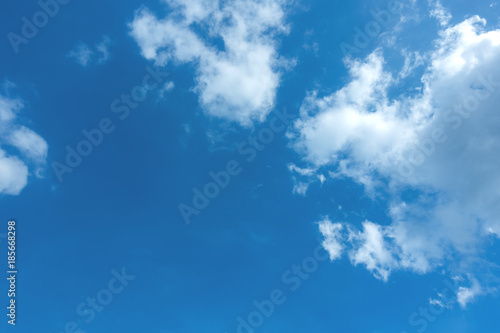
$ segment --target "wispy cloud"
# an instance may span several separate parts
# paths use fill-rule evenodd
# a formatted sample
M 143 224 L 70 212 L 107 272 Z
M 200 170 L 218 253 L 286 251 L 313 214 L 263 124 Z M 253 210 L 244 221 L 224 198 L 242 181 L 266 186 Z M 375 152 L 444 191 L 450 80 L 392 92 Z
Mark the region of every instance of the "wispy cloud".
M 441 4 L 440 0 L 429 0 L 429 4 L 431 8 L 430 12 L 430 16 L 435 18 L 440 24 L 442 27 L 447 26 L 450 21 L 452 17 L 451 13 Z
M 109 50 L 110 40 L 108 36 L 103 36 L 100 42 L 96 43 L 94 47 L 89 47 L 85 42 L 79 41 L 75 47 L 69 52 L 68 51 L 67 57 L 73 59 L 75 62 L 83 67 L 86 67 L 92 64 L 103 64 L 109 60 L 110 56 Z

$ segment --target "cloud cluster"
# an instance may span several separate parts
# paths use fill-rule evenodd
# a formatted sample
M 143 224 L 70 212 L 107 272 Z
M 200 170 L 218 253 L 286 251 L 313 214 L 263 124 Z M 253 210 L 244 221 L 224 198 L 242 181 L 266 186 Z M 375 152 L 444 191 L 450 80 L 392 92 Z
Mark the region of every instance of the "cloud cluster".
M 414 235 L 400 235 L 401 230 L 396 224 L 384 226 L 368 221 L 363 221 L 361 229 L 352 224 L 341 222 L 333 222 L 327 217 L 318 223 L 320 231 L 324 238 L 322 246 L 329 254 L 331 260 L 339 260 L 345 253 L 353 266 L 362 265 L 378 279 L 387 282 L 392 272 L 398 270 L 409 270 L 421 274 L 428 272 L 434 266 L 443 266 L 442 256 L 433 256 L 434 262 L 430 263 L 431 251 L 427 253 L 420 243 L 426 242 L 425 233 Z M 451 291 L 456 292 L 456 301 L 463 308 L 479 296 L 496 290 L 488 287 L 483 287 L 473 274 L 460 270 L 458 276 L 453 276 L 456 288 Z M 444 295 L 438 294 L 438 299 L 431 299 L 429 303 L 442 307 L 450 307 L 454 303 Z M 428 242 L 430 246 L 439 247 L 439 244 Z
M 28 183 L 29 170 L 28 165 L 33 166 L 36 177 L 40 177 L 42 168 L 46 161 L 48 146 L 44 139 L 32 130 L 21 124 L 19 112 L 23 109 L 24 105 L 22 101 L 18 99 L 12 99 L 6 96 L 0 95 L 0 194 L 18 195 Z
M 420 273 L 428 272 L 431 267 L 429 260 L 431 256 L 419 246 L 419 242 L 425 241 L 425 239 L 418 238 L 423 235 L 418 235 L 414 238 L 409 235 L 400 235 L 401 230 L 397 226 L 393 225 L 384 226 L 368 221 L 364 221 L 360 229 L 352 224 L 341 222 L 332 222 L 330 219 L 326 218 L 319 223 L 319 228 L 324 238 L 323 245 L 330 255 L 331 260 L 340 259 L 345 252 L 353 265 L 363 265 L 377 278 L 384 281 L 388 281 L 390 275 L 394 270 L 405 269 Z M 403 238 L 407 243 L 402 242 Z
M 347 61 L 351 79 L 344 87 L 330 95 L 319 97 L 317 92 L 310 93 L 302 106 L 300 119 L 295 122 L 294 147 L 304 156 L 308 168 L 329 171 L 330 177 L 348 177 L 365 186 L 368 193 L 375 196 L 382 191 L 390 195 L 389 222 L 378 225 L 368 221 L 364 222 L 360 231 L 351 228 L 343 241 L 351 245 L 349 256 L 353 264 L 363 264 L 379 278 L 386 280 L 394 269 L 407 269 L 422 273 L 427 272 L 451 258 L 461 258 L 453 264 L 465 271 L 464 262 L 475 262 L 487 239 L 500 235 L 500 154 L 500 66 L 500 30 L 486 30 L 486 21 L 476 15 L 456 25 L 444 27 L 436 41 L 434 50 L 424 56 L 426 69 L 414 92 L 400 87 L 401 77 L 395 79 L 387 68 L 382 51 L 377 50 L 363 60 Z M 474 286 L 459 293 L 463 304 L 480 290 Z M 334 239 L 323 231 L 332 227 L 324 224 L 321 230 L 328 241 L 324 248 L 331 249 Z M 433 13 L 445 26 L 449 20 L 443 11 Z
M 278 56 L 276 41 L 276 36 L 288 32 L 285 23 L 284 0 L 261 0 L 257 1 L 245 0 L 218 1 L 202 0 L 164 0 L 171 10 L 165 18 L 159 18 L 146 8 L 139 9 L 130 25 L 130 33 L 140 47 L 143 56 L 159 65 L 165 65 L 169 62 L 176 64 L 193 64 L 197 70 L 195 91 L 199 92 L 199 101 L 204 110 L 210 115 L 238 122 L 243 125 L 248 125 L 256 120 L 261 122 L 274 106 L 276 93 L 280 80 L 280 71 L 289 64 Z

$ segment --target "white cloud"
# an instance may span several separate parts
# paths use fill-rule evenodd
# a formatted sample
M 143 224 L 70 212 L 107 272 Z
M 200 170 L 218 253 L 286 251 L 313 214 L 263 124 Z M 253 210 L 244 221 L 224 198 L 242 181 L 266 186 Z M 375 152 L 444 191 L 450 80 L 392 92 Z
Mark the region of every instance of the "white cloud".
M 322 185 L 326 180 L 326 177 L 322 174 L 320 174 L 316 177 L 318 177 L 318 179 Z
M 110 57 L 109 48 L 110 42 L 111 42 L 109 37 L 107 36 L 103 36 L 101 41 L 96 44 L 95 47 L 97 51 L 98 54 L 97 63 L 103 63 L 107 61 Z
M 440 1 L 441 0 L 429 0 L 429 3 L 431 7 L 430 16 L 435 18 L 439 22 L 441 26 L 447 26 L 452 17 L 452 16 L 449 11 L 445 8 L 443 6 Z
M 321 96 L 316 92 L 310 93 L 302 106 L 300 119 L 295 123 L 294 140 L 296 150 L 304 155 L 306 168 L 330 170 L 330 177 L 348 177 L 363 185 L 370 194 L 384 192 L 390 195 L 389 215 L 392 223 L 384 226 L 365 221 L 362 231 L 352 231 L 350 239 L 351 249 L 349 256 L 353 264 L 363 264 L 379 278 L 385 280 L 392 271 L 404 268 L 423 274 L 444 263 L 450 269 L 466 271 L 470 262 L 477 262 L 482 249 L 487 246 L 487 235 L 495 234 L 500 237 L 500 190 L 500 115 L 497 110 L 500 100 L 500 30 L 485 30 L 485 20 L 474 16 L 454 26 L 448 26 L 441 31 L 434 50 L 420 57 L 425 63 L 425 72 L 413 93 L 406 89 L 398 96 L 394 96 L 405 75 L 398 75 L 397 80 L 388 70 L 381 50 L 377 50 L 365 59 L 347 62 L 351 80 L 342 88 L 329 96 Z M 413 199 L 403 199 L 402 194 L 407 188 L 417 192 Z M 469 289 L 463 289 L 460 295 L 464 301 L 471 299 Z M 455 262 L 446 262 L 451 257 L 457 258 Z
M 316 175 L 316 169 L 308 168 L 302 168 L 298 167 L 294 164 L 289 164 L 288 169 L 293 173 L 298 176 L 293 176 L 294 185 L 293 188 L 293 193 L 298 194 L 304 196 L 306 195 L 310 185 L 315 181 L 319 181 L 322 183 L 327 179 L 322 175 L 317 175 L 314 180 L 312 177 Z
M 395 257 L 394 259 L 393 251 L 386 240 L 385 230 L 380 226 L 366 220 L 363 224 L 363 231 L 349 231 L 349 241 L 353 244 L 353 248 L 349 254 L 349 258 L 354 265 L 363 264 L 378 278 L 387 281 L 391 271 L 397 264 Z
M 110 40 L 108 36 L 103 36 L 100 42 L 96 43 L 94 48 L 89 47 L 88 45 L 81 41 L 69 52 L 68 51 L 67 57 L 71 58 L 78 64 L 84 67 L 94 63 L 98 64 L 102 64 L 106 62 L 110 57 L 109 48 Z
M 1 130 L 3 130 L 5 125 L 7 124 L 16 117 L 16 113 L 21 109 L 23 108 L 23 104 L 20 100 L 10 99 L 0 96 L 0 126 L 2 126 Z
M 444 308 L 447 306 L 443 303 L 444 302 L 438 299 L 431 299 L 433 298 L 429 299 L 429 304 L 436 306 L 438 306 L 442 308 Z
M 44 139 L 30 129 L 20 124 L 18 114 L 24 105 L 22 101 L 18 99 L 12 99 L 8 97 L 0 95 L 0 194 L 18 195 L 28 183 L 29 171 L 28 165 L 35 168 L 35 173 L 37 178 L 46 161 L 48 146 Z
M 333 223 L 327 218 L 322 221 L 318 223 L 320 231 L 325 239 L 322 243 L 322 245 L 327 251 L 331 260 L 335 260 L 340 258 L 344 249 L 344 244 L 342 233 L 343 227 L 342 223 Z
M 298 173 L 299 175 L 306 176 L 311 176 L 315 174 L 316 170 L 311 168 L 300 168 L 298 167 L 294 164 L 289 164 L 288 168 L 289 168 L 290 171 Z
M 68 54 L 67 56 L 75 60 L 75 62 L 84 67 L 86 67 L 89 63 L 94 53 L 85 43 L 81 42 L 79 42 Z
M 405 59 L 404 66 L 403 68 L 398 75 L 399 78 L 403 79 L 410 75 L 415 69 L 425 64 L 424 61 L 425 60 L 423 56 L 417 51 L 413 52 L 409 52 L 403 49 L 402 53 Z
M 7 137 L 8 143 L 17 148 L 28 157 L 33 159 L 37 161 L 45 161 L 47 154 L 48 146 L 46 142 L 37 134 L 33 131 L 29 129 L 24 126 L 20 126 L 12 131 Z
M 225 2 L 201 0 L 163 0 L 170 6 L 170 13 L 164 18 L 159 18 L 147 9 L 143 8 L 137 11 L 134 20 L 130 25 L 131 35 L 139 45 L 143 56 L 159 65 L 165 65 L 169 62 L 176 64 L 193 63 L 197 69 L 195 91 L 199 93 L 199 101 L 204 110 L 210 115 L 236 121 L 243 125 L 249 125 L 253 120 L 262 121 L 274 106 L 276 93 L 280 80 L 280 71 L 288 63 L 279 58 L 275 37 L 288 31 L 285 23 L 284 0 L 234 0 Z
M 28 173 L 28 169 L 26 165 L 20 160 L 16 157 L 11 157 L 7 156 L 5 152 L 0 149 L 0 193 L 14 195 L 18 195 L 21 191 L 27 184 Z
M 325 249 L 329 252 L 332 260 L 341 258 L 341 252 L 339 248 L 347 251 L 350 260 L 353 265 L 363 265 L 379 279 L 387 282 L 392 271 L 401 269 L 408 270 L 421 274 L 429 271 L 430 267 L 427 255 L 421 251 L 422 249 L 415 246 L 416 242 L 423 241 L 416 238 L 406 243 L 401 242 L 401 238 L 398 234 L 399 230 L 395 225 L 382 226 L 366 220 L 362 224 L 362 229 L 358 230 L 354 225 L 346 223 L 335 223 L 325 218 L 320 224 L 320 231 L 325 239 L 323 245 Z M 343 236 L 340 231 L 341 231 L 344 226 L 347 231 Z
M 310 183 L 306 183 L 302 182 L 299 181 L 294 184 L 293 191 L 294 194 L 298 194 L 303 196 L 306 195 L 307 191 L 309 187 Z
M 174 89 L 175 85 L 176 84 L 172 81 L 167 81 L 160 90 L 159 94 L 160 98 L 165 98 L 163 97 L 167 94 L 166 93 L 170 92 Z
M 472 283 L 471 287 L 459 287 L 458 291 L 457 292 L 457 300 L 461 307 L 464 308 L 466 307 L 468 303 L 472 302 L 475 298 L 483 293 L 483 291 L 479 283 L 476 279 L 472 279 L 471 283 Z

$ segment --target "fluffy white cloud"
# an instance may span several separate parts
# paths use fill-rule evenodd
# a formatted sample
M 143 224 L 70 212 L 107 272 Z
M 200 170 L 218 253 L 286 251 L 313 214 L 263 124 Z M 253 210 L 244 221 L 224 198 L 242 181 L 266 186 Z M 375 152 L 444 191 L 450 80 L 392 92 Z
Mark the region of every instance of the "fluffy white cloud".
M 363 264 L 379 278 L 387 282 L 391 269 L 397 265 L 396 259 L 394 258 L 393 251 L 385 239 L 385 232 L 382 227 L 371 222 L 365 221 L 363 224 L 363 231 L 349 231 L 349 240 L 353 245 L 353 250 L 350 251 L 349 256 L 351 261 L 354 265 Z
M 349 256 L 353 264 L 363 264 L 379 278 L 386 280 L 394 269 L 409 269 L 423 274 L 452 258 L 459 258 L 448 264 L 447 268 L 467 271 L 467 263 L 477 263 L 479 254 L 487 244 L 486 240 L 493 234 L 500 236 L 500 154 L 500 66 L 500 30 L 485 30 L 486 21 L 476 15 L 454 26 L 448 26 L 441 31 L 433 51 L 418 58 L 426 65 L 425 73 L 412 92 L 405 88 L 398 96 L 394 93 L 407 75 L 399 75 L 395 78 L 388 69 L 381 50 L 377 50 L 365 59 L 347 62 L 351 78 L 343 88 L 328 96 L 318 96 L 317 92 L 311 92 L 302 105 L 300 118 L 295 124 L 294 138 L 295 148 L 304 155 L 306 167 L 330 171 L 330 177 L 348 177 L 363 185 L 370 195 L 384 190 L 390 197 L 389 215 L 391 222 L 387 225 L 378 225 L 366 221 L 359 232 L 352 226 L 347 242 L 351 248 Z M 463 304 L 479 292 L 473 288 L 461 290 L 460 299 Z M 409 199 L 401 194 L 409 189 L 417 193 Z
M 246 126 L 255 120 L 262 121 L 274 106 L 276 93 L 280 80 L 280 70 L 288 63 L 279 58 L 275 37 L 287 32 L 283 7 L 285 0 L 237 0 L 227 1 L 195 0 L 164 0 L 171 10 L 165 18 L 159 18 L 147 9 L 142 8 L 136 12 L 134 20 L 130 25 L 131 34 L 138 44 L 144 57 L 154 61 L 158 65 L 166 65 L 168 61 L 176 64 L 191 63 L 195 65 L 197 70 L 195 91 L 199 93 L 199 101 L 204 110 L 210 115 L 236 121 Z
M 343 227 L 342 223 L 333 223 L 327 218 L 320 222 L 319 223 L 319 227 L 320 231 L 325 238 L 322 245 L 327 251 L 331 260 L 339 259 L 342 255 L 344 248 L 344 242 L 342 233 Z
M 7 139 L 8 143 L 17 148 L 28 157 L 41 162 L 46 161 L 48 145 L 38 134 L 24 126 L 20 126 L 9 133 Z
M 21 191 L 27 184 L 28 173 L 28 169 L 26 165 L 20 160 L 16 157 L 8 157 L 4 151 L 0 149 L 0 193 L 14 195 L 18 195 Z
M 18 99 L 13 99 L 0 95 L 0 194 L 18 195 L 28 183 L 29 170 L 28 165 L 34 167 L 36 176 L 40 176 L 40 171 L 46 161 L 48 146 L 44 139 L 30 129 L 20 124 L 18 117 L 18 113 L 23 107 L 22 101 Z

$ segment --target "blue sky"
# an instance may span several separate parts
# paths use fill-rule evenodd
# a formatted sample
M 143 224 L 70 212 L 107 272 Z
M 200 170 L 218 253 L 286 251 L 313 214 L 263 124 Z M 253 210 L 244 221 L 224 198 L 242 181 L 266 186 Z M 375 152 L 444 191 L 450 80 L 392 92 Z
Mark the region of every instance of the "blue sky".
M 199 332 L 376 332 L 497 332 L 500 246 L 499 172 L 500 5 L 492 1 L 415 0 L 411 1 L 166 0 L 105 2 L 41 0 L 2 3 L 0 51 L 0 201 L 0 246 L 6 247 L 7 221 L 17 220 L 17 327 L 8 324 L 4 313 L 1 325 L 4 331 L 61 333 L 140 332 L 156 333 Z M 2 304 L 8 305 L 6 280 L 2 284 Z M 1 265 L 7 271 L 6 256 Z

